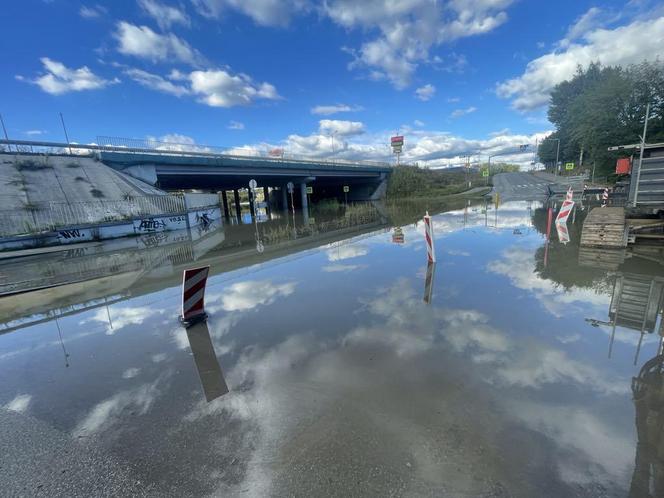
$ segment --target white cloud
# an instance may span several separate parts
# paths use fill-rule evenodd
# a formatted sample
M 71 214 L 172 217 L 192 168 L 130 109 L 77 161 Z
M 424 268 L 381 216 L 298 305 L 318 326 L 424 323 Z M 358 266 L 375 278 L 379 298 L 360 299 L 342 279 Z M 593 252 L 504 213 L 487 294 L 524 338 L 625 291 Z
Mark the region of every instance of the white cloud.
M 425 126 L 425 123 L 420 120 L 417 120 L 417 119 L 413 121 L 413 124 L 418 127 L 422 127 Z
M 193 0 L 194 5 L 200 14 L 206 17 L 213 18 L 219 18 L 224 15 L 225 11 L 232 10 L 239 12 L 253 19 L 257 24 L 265 26 L 284 26 L 288 24 L 292 15 L 296 13 L 308 10 L 308 0 Z
M 108 14 L 108 9 L 102 5 L 97 4 L 89 6 L 82 5 L 79 10 L 79 14 L 82 18 L 87 19 L 94 19 L 102 17 Z
M 228 124 L 227 128 L 231 130 L 243 130 L 246 128 L 245 127 L 244 123 L 238 121 L 232 120 Z
M 471 106 L 470 107 L 463 109 L 457 109 L 452 112 L 451 115 L 452 118 L 456 118 L 461 117 L 465 115 L 473 113 L 477 111 L 477 107 Z
M 166 310 L 142 306 L 121 306 L 112 306 L 109 310 L 105 308 L 98 309 L 91 317 L 87 318 L 79 323 L 84 324 L 90 322 L 96 322 L 106 325 L 106 335 L 113 335 L 125 327 L 133 325 L 140 325 L 153 316 L 163 313 Z
M 129 368 L 123 372 L 122 377 L 122 378 L 126 379 L 130 379 L 136 377 L 140 372 L 140 368 L 131 367 L 133 368 Z
M 315 115 L 330 115 L 338 113 L 347 112 L 358 112 L 364 109 L 360 106 L 352 106 L 344 104 L 337 104 L 333 105 L 320 105 L 316 106 L 311 109 L 311 113 Z
M 234 311 L 244 311 L 252 309 L 260 305 L 271 305 L 277 298 L 291 295 L 295 291 L 296 283 L 290 282 L 279 284 L 275 284 L 267 279 L 262 281 L 245 281 L 236 283 L 225 289 L 224 293 L 221 297 L 222 309 L 227 312 Z
M 325 119 L 319 121 L 319 133 L 326 135 L 334 135 L 345 136 L 358 135 L 364 133 L 364 125 L 362 122 L 338 120 L 331 120 Z
M 567 289 L 559 287 L 552 281 L 541 277 L 535 270 L 535 261 L 531 252 L 523 248 L 515 246 L 504 251 L 498 259 L 490 261 L 487 265 L 487 270 L 492 273 L 502 275 L 509 279 L 513 286 L 527 291 L 540 301 L 541 305 L 556 317 L 562 317 L 577 305 L 587 306 L 591 305 L 595 306 L 600 310 L 606 309 L 612 297 L 604 292 L 589 289 L 574 287 Z
M 367 255 L 369 251 L 366 246 L 355 244 L 350 245 L 338 245 L 326 251 L 327 257 L 329 261 L 334 262 L 358 257 Z
M 431 99 L 434 95 L 436 91 L 435 86 L 431 84 L 427 84 L 423 86 L 416 89 L 415 92 L 417 98 L 422 101 L 427 101 Z
M 505 10 L 514 0 L 451 0 L 447 2 L 437 2 L 430 0 L 407 0 L 398 2 L 387 0 L 328 0 L 324 2 L 314 2 L 310 0 L 192 0 L 200 15 L 212 18 L 220 18 L 228 11 L 235 11 L 250 17 L 259 25 L 276 26 L 286 26 L 293 16 L 315 10 L 320 16 L 327 17 L 344 28 L 361 30 L 375 37 L 365 42 L 358 48 L 342 48 L 354 57 L 348 68 L 364 68 L 368 70 L 368 77 L 377 80 L 389 80 L 397 89 L 409 86 L 412 75 L 421 63 L 433 64 L 437 69 L 444 60 L 439 57 L 430 58 L 429 51 L 433 47 L 462 38 L 488 33 L 506 21 L 507 17 Z M 467 63 L 464 56 L 451 53 L 450 58 L 452 62 L 439 68 L 450 71 L 460 71 Z
M 352 272 L 364 268 L 364 266 L 362 265 L 335 264 L 330 264 L 332 265 L 328 265 L 321 267 L 322 271 L 329 273 L 344 272 Z
M 545 435 L 553 441 L 560 450 L 560 454 L 553 454 L 552 463 L 557 463 L 559 473 L 565 481 L 575 484 L 587 485 L 598 482 L 604 482 L 616 488 L 625 482 L 630 482 L 628 477 L 634 465 L 634 443 L 631 431 L 611 425 L 602 415 L 601 411 L 588 411 L 585 407 L 535 403 L 521 400 L 512 400 L 506 407 L 516 418 L 522 420 L 526 426 Z M 618 483 L 617 476 L 625 477 Z M 588 469 L 589 462 L 592 466 L 592 470 Z
M 41 130 L 35 129 L 37 130 L 28 130 L 24 132 L 26 135 L 31 136 L 38 136 L 46 133 L 46 131 L 45 130 Z
M 85 437 L 104 430 L 110 427 L 120 419 L 123 411 L 131 407 L 139 416 L 144 415 L 149 411 L 152 405 L 159 394 L 158 385 L 162 382 L 163 375 L 151 383 L 144 384 L 134 389 L 122 391 L 96 404 L 90 411 L 77 425 L 73 430 L 73 434 L 77 437 Z
M 57 95 L 75 91 L 79 91 L 100 89 L 112 84 L 118 83 L 119 79 L 107 80 L 96 75 L 86 66 L 76 69 L 69 68 L 60 62 L 44 57 L 40 59 L 46 73 L 33 79 L 26 78 L 17 75 L 16 78 L 21 81 L 26 81 L 36 84 L 45 92 L 50 94 Z
M 139 69 L 131 68 L 125 70 L 125 74 L 138 83 L 150 89 L 177 96 L 192 95 L 196 96 L 199 102 L 213 107 L 231 107 L 241 105 L 248 105 L 259 99 L 275 100 L 280 98 L 274 86 L 268 83 L 254 83 L 249 76 L 242 74 L 232 74 L 227 70 L 223 69 L 197 70 L 187 74 L 176 70 L 172 71 L 165 77 Z M 236 127 L 243 124 L 234 121 Z M 243 129 L 235 127 L 231 129 Z
M 201 54 L 186 42 L 172 33 L 164 34 L 158 34 L 147 26 L 139 26 L 123 21 L 117 23 L 114 35 L 118 43 L 118 51 L 123 54 L 149 60 L 153 62 L 166 61 L 176 61 L 196 66 L 201 64 L 204 60 Z
M 559 83 L 572 77 L 578 65 L 586 66 L 593 62 L 599 62 L 605 65 L 627 65 L 640 62 L 644 59 L 664 58 L 664 16 L 651 19 L 640 20 L 612 29 L 598 28 L 584 33 L 581 40 L 573 41 L 571 37 L 577 37 L 581 35 L 577 26 L 578 22 L 573 26 L 560 44 L 563 49 L 549 53 L 529 62 L 523 74 L 515 78 L 499 83 L 495 89 L 500 97 L 512 99 L 512 105 L 516 110 L 525 111 L 532 110 L 547 104 L 552 89 Z M 595 20 L 592 15 L 588 18 L 580 21 L 582 26 L 591 23 Z
M 216 70 L 201 70 L 190 73 L 191 90 L 199 96 L 199 101 L 213 107 L 230 107 L 240 105 L 247 105 L 259 99 L 275 100 L 280 98 L 274 86 L 268 83 L 254 83 L 250 77 L 241 73 L 233 75 L 225 70 L 220 69 Z
M 20 413 L 24 413 L 27 409 L 31 401 L 32 396 L 27 394 L 19 394 L 4 406 L 8 410 Z
M 144 11 L 155 20 L 161 29 L 169 29 L 172 25 L 179 24 L 185 26 L 190 26 L 190 19 L 184 10 L 179 8 L 161 3 L 155 0 L 138 0 L 139 4 Z
M 547 129 L 531 135 L 507 133 L 500 135 L 493 135 L 486 139 L 470 139 L 453 135 L 448 132 L 415 129 L 406 134 L 406 148 L 402 157 L 405 162 L 418 164 L 425 167 L 442 167 L 465 164 L 465 156 L 471 155 L 475 163 L 479 154 L 483 156 L 500 154 L 500 161 L 521 165 L 525 170 L 530 167 L 533 155 L 532 150 L 537 140 L 541 140 L 551 132 Z M 384 162 L 393 161 L 393 156 L 389 147 L 389 139 L 393 131 L 385 131 L 381 133 L 367 133 L 345 137 L 336 137 L 324 134 L 319 130 L 309 135 L 291 134 L 281 142 L 249 144 L 233 150 L 235 154 L 257 156 L 272 148 L 283 148 L 287 154 L 312 157 L 335 157 L 350 160 L 370 160 Z M 526 152 L 519 151 L 520 144 L 531 144 L 531 150 Z
M 487 33 L 506 21 L 507 16 L 504 10 L 512 1 L 508 0 L 453 0 L 445 3 L 426 0 L 411 0 L 400 2 L 385 0 L 369 0 L 361 2 L 354 0 L 332 0 L 325 3 L 323 10 L 333 21 L 347 28 L 359 28 L 369 32 L 378 32 L 377 37 L 362 44 L 359 49 L 349 51 L 354 57 L 351 68 L 368 67 L 370 77 L 374 79 L 388 79 L 396 88 L 404 88 L 409 84 L 412 76 L 420 63 L 430 62 L 429 51 L 432 47 L 461 38 Z
M 447 98 L 447 102 L 450 103 L 456 103 L 460 102 L 461 99 L 457 97 L 449 97 L 451 98 Z
M 138 83 L 150 89 L 169 94 L 179 97 L 185 95 L 190 94 L 190 90 L 186 87 L 182 85 L 174 83 L 163 77 L 140 69 L 133 68 L 125 70 L 125 74 Z

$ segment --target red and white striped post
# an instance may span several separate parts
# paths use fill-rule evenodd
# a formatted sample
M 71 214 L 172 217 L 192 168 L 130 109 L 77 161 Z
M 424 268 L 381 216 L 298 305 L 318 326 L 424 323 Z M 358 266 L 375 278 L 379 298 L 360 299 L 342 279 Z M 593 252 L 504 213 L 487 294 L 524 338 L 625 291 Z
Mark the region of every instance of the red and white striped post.
M 430 217 L 427 210 L 424 218 L 425 236 L 427 247 L 428 261 L 432 262 L 436 262 L 435 249 L 434 243 L 433 228 Z
M 555 220 L 556 224 L 562 224 L 566 223 L 570 215 L 575 204 L 573 200 L 573 191 L 571 186 L 568 191 L 565 199 Z
M 210 266 L 205 267 L 185 270 L 183 274 L 182 299 L 182 314 L 180 318 L 181 322 L 187 327 L 203 320 L 207 318 L 204 308 L 204 298 L 205 288 Z
M 609 192 L 608 188 L 605 188 L 603 193 L 602 196 L 602 203 L 601 207 L 606 207 L 609 199 Z

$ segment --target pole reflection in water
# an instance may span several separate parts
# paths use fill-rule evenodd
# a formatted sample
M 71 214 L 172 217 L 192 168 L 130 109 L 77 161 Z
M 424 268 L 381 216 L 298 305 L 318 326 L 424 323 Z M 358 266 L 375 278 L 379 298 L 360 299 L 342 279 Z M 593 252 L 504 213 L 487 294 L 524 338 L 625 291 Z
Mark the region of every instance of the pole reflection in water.
M 435 274 L 436 262 L 428 261 L 426 274 L 425 281 L 425 285 L 424 298 L 423 300 L 426 305 L 430 304 L 432 300 L 432 296 Z
M 644 364 L 638 376 L 632 379 L 632 389 L 636 415 L 637 443 L 634 471 L 632 477 L 629 494 L 629 498 L 651 498 L 664 496 L 664 381 L 664 355 L 660 354 Z
M 553 214 L 553 211 L 551 207 L 548 208 L 547 217 L 546 240 L 545 246 L 544 259 L 544 266 L 547 267 L 548 263 L 548 254 L 550 238 L 551 227 Z
M 207 322 L 203 321 L 189 327 L 186 331 L 189 342 L 207 402 L 209 402 L 229 392 L 226 382 L 215 352 L 210 336 Z

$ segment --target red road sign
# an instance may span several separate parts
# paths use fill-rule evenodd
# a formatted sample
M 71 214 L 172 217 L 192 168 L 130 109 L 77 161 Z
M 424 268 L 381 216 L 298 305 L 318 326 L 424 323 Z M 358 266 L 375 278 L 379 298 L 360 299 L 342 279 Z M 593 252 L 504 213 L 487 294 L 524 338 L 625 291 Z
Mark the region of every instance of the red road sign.
M 394 136 L 392 137 L 391 138 L 391 144 L 394 145 L 402 145 L 404 141 L 404 136 Z

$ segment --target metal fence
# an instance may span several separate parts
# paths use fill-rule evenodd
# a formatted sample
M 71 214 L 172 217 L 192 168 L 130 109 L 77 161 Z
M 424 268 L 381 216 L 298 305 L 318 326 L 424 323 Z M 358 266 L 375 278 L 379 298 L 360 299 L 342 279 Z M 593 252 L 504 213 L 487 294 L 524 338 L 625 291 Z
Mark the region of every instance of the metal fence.
M 92 224 L 125 220 L 145 216 L 155 216 L 163 214 L 178 214 L 186 211 L 184 199 L 181 195 L 160 196 L 129 197 L 121 200 L 109 200 L 71 203 L 55 202 L 27 206 L 19 211 L 0 211 L 0 236 L 8 236 L 51 231 L 61 227 Z
M 227 148 L 216 146 L 201 145 L 192 143 L 165 142 L 149 138 L 143 139 L 103 136 L 97 136 L 96 141 L 99 146 L 128 148 L 129 149 L 146 149 L 160 151 L 191 152 L 194 153 L 210 153 L 223 154 L 227 152 Z

